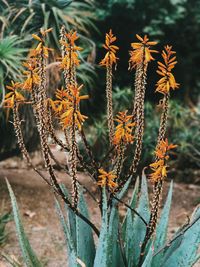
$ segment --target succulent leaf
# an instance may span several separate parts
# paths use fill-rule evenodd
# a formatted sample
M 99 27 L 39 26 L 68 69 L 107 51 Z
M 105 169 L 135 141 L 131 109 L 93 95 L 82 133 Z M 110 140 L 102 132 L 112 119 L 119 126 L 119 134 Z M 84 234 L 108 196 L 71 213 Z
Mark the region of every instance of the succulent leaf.
M 27 267 L 41 267 L 43 266 L 41 262 L 40 262 L 32 248 L 26 235 L 22 223 L 16 199 L 14 193 L 8 180 L 6 180 L 7 185 L 9 192 L 11 200 L 14 217 L 14 219 L 16 227 L 17 234 L 19 241 L 24 262 L 25 263 Z
M 107 204 L 107 200 L 106 196 L 105 187 L 103 189 L 103 202 L 102 213 L 103 211 L 102 218 L 102 224 L 99 239 L 94 262 L 94 267 L 99 267 L 99 266 L 103 267 L 107 267 L 108 256 L 107 252 L 108 246 L 108 219 Z
M 156 229 L 156 236 L 154 244 L 154 250 L 156 251 L 164 245 L 166 241 L 167 236 L 167 232 L 169 217 L 170 210 L 172 197 L 173 183 L 173 181 L 171 181 L 170 186 L 168 193 L 168 195 L 163 209 L 161 213 L 160 221 L 159 222 Z M 164 254 L 160 253 L 154 257 L 152 263 L 152 267 L 156 267 L 160 265 L 159 264 Z

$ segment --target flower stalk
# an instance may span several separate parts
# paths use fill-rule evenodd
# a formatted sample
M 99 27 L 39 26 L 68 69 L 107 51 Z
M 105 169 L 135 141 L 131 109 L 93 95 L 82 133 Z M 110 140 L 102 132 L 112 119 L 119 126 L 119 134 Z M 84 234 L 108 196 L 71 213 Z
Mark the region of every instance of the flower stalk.
M 112 146 L 113 142 L 114 133 L 114 129 L 113 110 L 112 91 L 113 73 L 113 66 L 117 67 L 116 66 L 116 64 L 118 59 L 116 56 L 116 52 L 120 48 L 113 44 L 116 40 L 117 39 L 113 34 L 111 29 L 106 35 L 105 42 L 103 46 L 106 50 L 107 51 L 105 56 L 99 64 L 106 67 L 106 89 L 107 109 L 107 118 L 108 124 L 109 136 L 110 146 Z

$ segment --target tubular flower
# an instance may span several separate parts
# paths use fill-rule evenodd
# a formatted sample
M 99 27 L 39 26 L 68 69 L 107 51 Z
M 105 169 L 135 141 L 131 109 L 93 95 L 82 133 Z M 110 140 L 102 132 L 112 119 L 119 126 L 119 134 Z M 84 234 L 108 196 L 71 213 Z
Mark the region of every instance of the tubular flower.
M 103 43 L 103 47 L 108 51 L 105 56 L 99 64 L 102 66 L 106 66 L 107 67 L 117 63 L 118 58 L 116 57 L 116 53 L 119 48 L 115 45 L 113 45 L 113 42 L 115 42 L 117 38 L 113 35 L 112 30 L 110 30 L 109 33 L 106 34 L 105 43 L 104 45 Z
M 169 93 L 170 89 L 176 90 L 175 89 L 179 88 L 179 84 L 177 83 L 176 83 L 174 75 L 171 72 L 177 62 L 176 59 L 176 55 L 175 57 L 176 52 L 174 51 L 172 51 L 172 46 L 168 46 L 168 45 L 163 48 L 166 49 L 162 51 L 162 57 L 164 61 L 164 63 L 158 62 L 158 68 L 157 73 L 163 77 L 157 82 L 156 87 L 157 85 L 156 92 L 161 92 L 159 93 L 165 94 Z
M 112 189 L 117 187 L 118 186 L 117 182 L 112 181 L 118 177 L 114 174 L 114 171 L 107 172 L 102 168 L 98 170 L 100 175 L 98 176 L 99 182 L 98 180 L 97 184 L 102 187 L 107 186 Z
M 166 171 L 167 166 L 165 165 L 165 161 L 163 160 L 160 160 L 156 161 L 154 163 L 150 164 L 150 167 L 153 172 L 149 175 L 150 180 L 153 182 L 157 182 L 161 180 L 167 176 L 167 169 Z
M 80 96 L 80 90 L 82 89 L 83 85 L 79 86 L 79 87 L 72 85 L 70 85 L 69 88 L 69 93 L 67 93 L 67 110 L 61 116 L 61 120 L 64 127 L 64 128 L 67 127 L 72 126 L 73 122 L 73 117 L 74 119 L 75 123 L 75 127 L 76 125 L 80 131 L 81 128 L 81 125 L 88 117 L 84 115 L 81 114 L 79 106 L 81 101 L 89 98 L 89 96 L 87 95 Z
M 61 40 L 60 41 L 61 45 L 63 45 L 64 46 L 67 53 L 66 54 L 62 59 L 61 65 L 61 68 L 66 69 L 68 70 L 74 66 L 79 66 L 80 62 L 80 61 L 78 57 L 78 51 L 80 51 L 83 49 L 80 47 L 75 45 L 75 41 L 79 38 L 77 34 L 77 31 L 70 31 L 70 32 L 65 34 L 66 40 L 67 41 Z
M 57 89 L 55 94 L 56 98 L 56 100 L 49 99 L 50 103 L 51 106 L 54 112 L 58 115 L 64 114 L 62 113 L 67 109 L 68 103 L 67 99 L 68 95 L 68 94 L 67 90 L 62 87 L 61 89 Z
M 44 47 L 45 39 L 48 33 L 52 31 L 53 28 L 50 28 L 46 30 L 42 29 L 40 29 L 40 33 L 41 37 L 37 36 L 39 35 L 33 34 L 32 33 L 32 37 L 36 40 L 40 42 L 39 43 L 36 48 L 31 50 L 29 55 L 30 57 L 34 57 L 41 54 L 42 52 L 45 58 L 47 58 L 49 57 L 49 51 L 53 51 L 53 49 L 51 48 L 49 48 L 45 46 Z
M 150 164 L 150 167 L 153 172 L 149 175 L 149 177 L 153 183 L 160 181 L 166 177 L 167 175 L 167 167 L 166 162 L 169 158 L 168 152 L 173 149 L 177 147 L 177 145 L 169 144 L 167 139 L 163 140 L 162 139 L 156 149 L 155 154 L 157 159 L 156 160 L 154 163 Z
M 15 101 L 20 102 L 24 102 L 25 100 L 24 96 L 16 90 L 21 87 L 21 83 L 17 82 L 11 81 L 11 85 L 5 87 L 7 88 L 7 89 L 11 91 L 12 92 L 10 92 L 5 95 L 4 106 L 6 108 L 13 108 L 14 104 Z
M 133 115 L 127 115 L 128 110 L 127 112 L 127 110 L 123 112 L 119 112 L 117 116 L 116 117 L 115 121 L 118 122 L 114 136 L 114 137 L 113 141 L 115 145 L 119 145 L 122 141 L 125 144 L 131 143 L 133 142 L 133 138 L 132 131 L 134 125 L 135 127 L 135 123 L 133 122 L 132 121 Z
M 33 85 L 39 85 L 40 81 L 40 78 L 38 74 L 38 68 L 36 67 L 37 63 L 35 58 L 30 58 L 28 61 L 23 63 L 23 65 L 27 70 L 23 72 L 25 74 L 26 78 L 26 79 L 23 84 L 23 89 L 28 91 L 32 91 Z
M 137 33 L 136 35 L 137 39 L 141 42 L 135 43 L 131 43 L 131 47 L 133 48 L 133 51 L 130 51 L 130 61 L 129 59 L 130 68 L 135 68 L 137 65 L 143 63 L 141 62 L 147 63 L 154 59 L 151 54 L 152 53 L 158 53 L 158 51 L 154 50 L 151 49 L 151 46 L 153 46 L 157 44 L 157 42 L 153 41 L 149 41 L 149 39 L 146 34 L 143 39 L 142 37 L 140 37 Z
M 155 152 L 156 157 L 159 159 L 164 159 L 168 160 L 169 159 L 168 152 L 173 149 L 177 147 L 177 145 L 171 144 L 168 143 L 168 139 L 166 138 L 165 140 L 161 140 Z

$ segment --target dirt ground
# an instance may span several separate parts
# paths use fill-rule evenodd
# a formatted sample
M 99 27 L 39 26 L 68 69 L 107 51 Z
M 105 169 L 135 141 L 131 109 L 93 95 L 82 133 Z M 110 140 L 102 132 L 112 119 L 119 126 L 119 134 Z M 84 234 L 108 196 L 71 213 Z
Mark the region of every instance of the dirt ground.
M 10 201 L 7 189 L 5 183 L 5 178 L 7 178 L 11 184 L 16 196 L 19 206 L 26 232 L 29 238 L 30 242 L 40 259 L 42 259 L 45 265 L 49 267 L 56 267 L 67 266 L 67 257 L 62 233 L 59 220 L 55 210 L 53 193 L 50 191 L 48 186 L 42 181 L 40 177 L 31 170 L 25 168 L 22 162 L 18 159 L 13 161 L 11 165 L 0 164 L 0 207 L 2 206 L 6 210 L 10 210 Z M 169 237 L 177 230 L 177 228 L 186 222 L 194 209 L 196 205 L 200 203 L 200 186 L 196 185 L 179 183 L 175 183 L 174 186 L 172 210 L 171 211 L 169 229 Z M 16 235 L 14 221 L 8 223 L 6 230 L 9 232 L 8 240 L 4 246 L 0 248 L 3 252 L 21 262 L 21 255 Z M 95 203 L 88 195 L 86 198 L 89 205 L 92 219 L 99 228 L 100 217 Z M 89 187 L 94 193 L 95 189 L 95 186 L 91 186 L 91 182 L 90 178 L 83 174 L 79 174 L 79 180 Z M 70 178 L 63 172 L 58 172 L 59 179 L 69 187 L 70 185 Z M 12 266 L 0 258 L 0 267 Z M 164 199 L 170 183 L 166 181 L 164 188 Z M 200 263 L 195 266 L 200 267 Z

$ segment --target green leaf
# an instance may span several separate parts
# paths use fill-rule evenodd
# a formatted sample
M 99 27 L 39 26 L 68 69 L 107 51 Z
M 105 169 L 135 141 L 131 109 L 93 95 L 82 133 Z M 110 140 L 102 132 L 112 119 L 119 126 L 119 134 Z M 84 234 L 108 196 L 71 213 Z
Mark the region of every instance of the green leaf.
M 128 189 L 132 179 L 132 177 L 130 177 L 125 184 L 122 189 L 117 195 L 118 198 L 120 199 L 124 196 Z
M 127 239 L 125 238 L 130 236 L 129 230 L 130 231 L 132 231 L 132 226 L 134 214 L 129 208 L 127 208 L 127 212 L 124 219 L 122 226 L 122 233 L 124 241 Z M 136 208 L 138 198 L 139 186 L 139 176 L 136 181 L 135 186 L 133 191 L 131 200 L 129 204 L 130 207 L 134 209 Z M 128 243 L 127 245 L 127 249 L 129 247 Z M 127 252 L 128 254 L 128 251 Z
M 164 256 L 163 254 L 161 265 L 159 266 L 166 267 L 188 267 L 193 266 L 197 258 L 197 253 L 200 246 L 200 220 L 197 218 L 200 218 L 200 207 L 198 207 L 195 212 L 192 218 L 191 223 L 195 221 L 195 223 L 182 235 L 178 238 L 180 244 L 176 245 L 170 246 L 164 251 Z M 181 230 L 179 230 L 179 233 L 181 233 Z
M 67 215 L 68 222 L 70 231 L 70 234 L 72 238 L 74 244 L 75 250 L 77 246 L 76 243 L 76 216 L 74 212 L 69 208 L 67 204 L 65 204 L 65 208 Z M 68 199 L 71 200 L 70 196 L 65 186 L 64 185 L 63 183 L 61 186 L 63 192 Z
M 76 215 L 76 226 L 77 250 L 77 254 L 78 258 L 80 258 L 82 262 L 84 262 L 87 267 L 93 267 L 94 260 L 95 256 L 95 248 L 93 236 L 91 227 L 85 222 L 80 218 Z M 86 218 L 90 219 L 89 216 L 86 202 L 83 195 L 82 191 L 80 190 L 81 191 L 79 199 L 78 208 L 81 212 Z
M 18 207 L 16 199 L 13 191 L 7 179 L 6 181 L 9 192 L 11 200 L 14 217 L 15 224 L 20 246 L 21 248 L 23 259 L 27 267 L 41 267 L 42 265 L 40 261 L 38 259 L 35 253 L 31 247 L 31 246 L 27 237 L 24 230 L 20 216 Z
M 152 244 L 149 248 L 148 252 L 142 265 L 142 267 L 152 267 L 152 263 L 153 253 L 154 250 Z
M 66 247 L 67 247 L 67 251 L 69 262 L 69 266 L 79 267 L 76 260 L 77 258 L 76 252 L 73 240 L 70 234 L 69 226 L 68 226 L 63 214 L 59 203 L 56 199 L 55 204 L 56 202 L 56 208 L 58 212 L 58 214 L 60 218 L 60 220 L 62 227 L 65 239 Z
M 140 251 L 141 245 L 144 239 L 146 231 L 146 226 L 142 220 L 135 214 L 134 213 L 133 222 L 128 227 L 132 228 L 132 232 L 130 229 L 129 232 L 129 236 L 126 238 L 130 241 L 126 242 L 129 244 L 129 250 L 126 249 L 127 253 L 128 265 L 130 267 L 137 266 L 140 254 Z M 149 202 L 147 184 L 146 178 L 144 174 L 143 173 L 142 177 L 140 194 L 138 202 L 138 206 L 136 210 L 145 220 L 147 223 L 149 220 L 150 215 L 149 206 Z
M 103 188 L 103 197 L 102 218 L 102 222 L 99 239 L 94 262 L 94 267 L 109 267 L 107 266 L 108 256 L 107 250 L 108 248 L 108 219 L 107 204 L 107 200 L 106 195 L 105 188 Z
M 173 181 L 171 181 L 170 186 L 168 193 L 168 194 L 163 210 L 162 209 L 160 220 L 156 228 L 156 236 L 154 244 L 154 248 L 155 252 L 165 244 L 167 236 L 167 232 L 169 217 L 170 210 L 172 197 L 173 185 Z M 159 264 L 163 256 L 163 253 L 158 253 L 153 259 L 152 263 L 152 267 L 156 267 L 160 265 Z
M 112 267 L 124 267 L 124 265 L 122 255 L 120 248 L 119 239 L 119 232 L 118 234 L 119 228 L 119 217 L 118 210 L 115 203 L 115 205 L 112 207 L 109 220 L 108 239 L 108 250 L 107 248 L 108 257 L 107 266 Z

